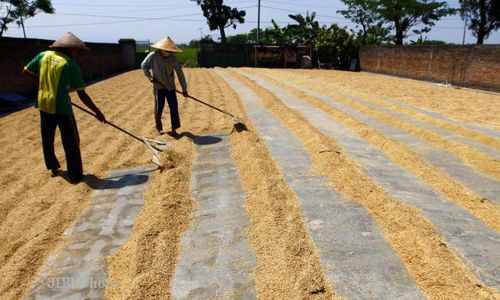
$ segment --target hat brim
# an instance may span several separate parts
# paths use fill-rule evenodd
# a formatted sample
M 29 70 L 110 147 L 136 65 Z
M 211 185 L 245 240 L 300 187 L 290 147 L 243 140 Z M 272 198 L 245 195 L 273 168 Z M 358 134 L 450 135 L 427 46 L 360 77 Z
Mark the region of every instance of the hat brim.
M 163 50 L 165 51 L 179 53 L 184 52 L 180 49 L 177 49 L 164 47 L 152 45 L 151 47 L 159 50 Z
M 50 48 L 69 49 L 76 49 L 84 51 L 89 51 L 88 47 L 86 46 L 84 42 L 77 37 L 77 36 L 70 32 L 65 33 L 65 34 L 55 41 L 49 46 Z
M 49 46 L 49 48 L 54 49 L 75 49 L 88 52 L 91 50 L 89 48 L 85 46 L 85 47 L 73 45 L 57 45 L 53 44 Z
M 179 53 L 183 51 L 169 38 L 171 37 L 167 37 L 153 44 L 151 47 L 157 49 L 166 51 Z

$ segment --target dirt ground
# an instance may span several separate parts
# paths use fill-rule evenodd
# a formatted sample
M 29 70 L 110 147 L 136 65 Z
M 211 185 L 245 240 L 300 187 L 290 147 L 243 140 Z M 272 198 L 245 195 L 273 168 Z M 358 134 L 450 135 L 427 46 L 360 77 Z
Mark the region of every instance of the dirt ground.
M 218 112 L 179 96 L 182 137 L 178 140 L 164 134 L 161 138 L 172 143 L 172 147 L 162 156 L 166 168 L 148 184 L 144 206 L 138 216 L 129 240 L 109 259 L 109 278 L 115 283 L 104 292 L 107 299 L 171 299 L 170 286 L 180 252 L 180 238 L 189 227 L 196 204 L 190 193 L 191 174 L 194 152 L 192 138 L 197 135 L 222 132 L 231 133 L 231 150 L 246 194 L 245 207 L 251 223 L 248 238 L 257 258 L 257 266 L 253 273 L 258 297 L 262 299 L 336 299 L 340 297 L 325 275 L 315 246 L 304 223 L 296 196 L 286 183 L 272 156 L 245 113 L 244 105 L 223 79 L 210 69 L 185 69 L 190 94 L 242 118 L 250 130 L 235 132 L 231 120 Z M 93 189 L 108 170 L 150 164 L 151 157 L 146 147 L 108 126 L 99 123 L 94 118 L 75 110 L 79 128 L 86 179 L 81 184 L 71 185 L 62 177 L 52 177 L 44 166 L 41 148 L 38 110 L 31 108 L 0 118 L 0 184 L 0 299 L 19 299 L 26 293 L 38 270 L 48 255 L 63 243 L 62 234 L 87 209 Z M 232 74 L 260 95 L 265 106 L 302 141 L 311 154 L 317 172 L 330 178 L 332 185 L 345 195 L 365 206 L 386 234 L 386 238 L 424 294 L 432 299 L 500 299 L 500 293 L 487 287 L 461 261 L 429 221 L 415 208 L 393 199 L 350 159 L 336 141 L 324 136 L 298 114 L 285 107 L 277 97 L 230 69 Z M 388 97 L 465 122 L 475 123 L 500 130 L 500 96 L 471 91 L 450 89 L 418 82 L 371 74 L 315 70 L 247 70 L 261 76 L 272 74 L 299 84 L 328 84 L 374 101 L 373 95 Z M 500 228 L 500 211 L 498 206 L 482 198 L 420 158 L 405 146 L 386 138 L 379 132 L 322 105 L 314 99 L 296 91 L 289 90 L 308 102 L 320 108 L 385 152 L 393 161 L 407 169 L 498 232 Z M 152 88 L 140 71 L 131 71 L 91 85 L 86 90 L 110 121 L 140 135 L 154 137 L 153 101 Z M 469 147 L 453 144 L 422 132 L 416 132 L 438 147 L 452 147 L 455 155 L 463 157 L 475 168 L 499 178 L 498 162 Z M 500 140 L 415 115 L 425 121 L 499 149 Z M 59 136 L 56 140 L 57 154 L 65 170 L 65 163 Z M 169 122 L 166 114 L 163 125 L 168 128 Z M 378 118 L 386 117 L 366 110 Z M 394 120 L 394 125 L 409 126 Z M 72 101 L 80 103 L 75 94 Z

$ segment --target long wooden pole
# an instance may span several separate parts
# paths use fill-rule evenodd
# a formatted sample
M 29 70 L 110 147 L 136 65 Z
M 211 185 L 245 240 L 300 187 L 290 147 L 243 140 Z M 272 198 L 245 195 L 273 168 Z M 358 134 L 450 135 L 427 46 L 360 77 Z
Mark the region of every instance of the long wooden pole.
M 256 42 L 257 46 L 260 42 L 260 16 L 261 2 L 262 1 L 258 0 L 258 14 L 257 27 Z
M 467 6 L 467 2 L 465 0 L 463 6 L 464 19 L 464 23 L 463 38 L 462 44 L 465 45 L 466 33 L 467 26 L 468 20 Z

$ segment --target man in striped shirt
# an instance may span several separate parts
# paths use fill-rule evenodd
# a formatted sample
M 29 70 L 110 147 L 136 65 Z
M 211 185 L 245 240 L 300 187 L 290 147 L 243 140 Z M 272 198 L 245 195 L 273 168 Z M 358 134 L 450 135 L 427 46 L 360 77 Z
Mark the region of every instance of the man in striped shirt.
M 105 118 L 102 113 L 95 105 L 84 89 L 85 85 L 79 66 L 71 59 L 77 58 L 81 51 L 89 51 L 84 43 L 69 31 L 50 46 L 51 50 L 40 53 L 25 66 L 23 72 L 38 81 L 39 86 L 36 107 L 40 110 L 41 130 L 43 150 L 46 168 L 51 170 L 53 175 L 57 175 L 60 165 L 54 153 L 54 141 L 56 128 L 59 128 L 67 162 L 68 174 L 70 182 L 77 183 L 83 179 L 83 170 L 79 142 L 79 138 L 76 121 L 73 114 L 69 91 L 76 90 L 81 101 L 94 112 L 99 121 L 104 122 Z

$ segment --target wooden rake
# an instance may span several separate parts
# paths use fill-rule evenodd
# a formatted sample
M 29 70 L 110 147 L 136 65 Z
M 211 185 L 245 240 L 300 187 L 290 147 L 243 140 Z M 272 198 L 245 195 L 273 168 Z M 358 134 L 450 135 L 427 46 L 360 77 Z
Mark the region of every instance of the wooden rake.
M 231 119 L 235 128 L 239 128 L 237 127 L 244 128 L 246 131 L 246 126 L 243 121 L 239 118 L 230 113 L 212 105 L 194 97 L 189 95 L 188 98 L 189 98 L 198 102 L 210 108 L 220 112 L 231 117 Z M 176 91 L 177 93 L 181 94 L 183 93 L 177 90 Z
M 140 137 L 114 124 L 107 120 L 103 123 L 105 123 L 124 133 L 137 140 L 145 144 L 152 153 L 152 162 L 156 164 L 160 169 L 163 167 L 160 161 L 159 157 L 159 153 L 166 149 L 168 147 L 168 143 L 143 137 Z M 72 105 L 92 116 L 96 117 L 96 115 L 92 112 L 72 102 Z
M 247 130 L 247 128 L 243 121 L 239 118 L 230 113 L 212 105 L 205 102 L 190 95 L 187 97 L 198 102 L 206 106 L 222 113 L 226 115 L 230 116 L 234 126 L 238 131 Z M 152 82 L 159 84 L 165 88 L 167 88 L 167 86 L 156 78 L 154 76 Z M 178 90 L 176 90 L 177 93 L 182 94 L 182 92 Z

